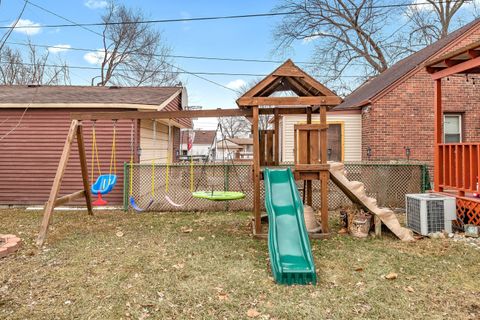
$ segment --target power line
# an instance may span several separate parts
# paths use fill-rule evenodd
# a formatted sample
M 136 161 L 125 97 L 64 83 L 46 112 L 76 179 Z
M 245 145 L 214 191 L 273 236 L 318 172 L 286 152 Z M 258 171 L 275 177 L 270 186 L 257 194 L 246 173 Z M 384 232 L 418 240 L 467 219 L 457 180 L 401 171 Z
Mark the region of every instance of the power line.
M 29 1 L 29 4 L 41 10 L 57 17 L 71 23 L 75 26 L 81 27 L 81 28 L 86 30 L 90 32 L 100 36 L 102 37 L 104 36 L 100 33 L 94 30 L 81 25 L 72 20 L 71 20 L 52 11 L 48 9 L 43 7 L 36 4 L 31 1 Z M 25 1 L 27 0 L 23 0 Z
M 0 40 L 2 42 L 0 46 L 0 51 L 2 50 L 6 42 L 17 25 L 21 18 L 29 2 L 28 0 L 25 0 L 24 4 L 17 18 L 13 24 L 10 26 L 6 28 L 10 29 L 4 34 Z
M 269 74 L 251 73 L 247 73 L 223 72 L 197 71 L 187 71 L 183 69 L 172 64 L 166 63 L 170 66 L 178 69 L 177 73 L 184 74 L 201 75 L 224 76 L 235 76 L 258 77 L 264 77 Z M 101 67 L 71 65 L 67 65 L 67 67 L 72 69 L 89 70 L 101 70 Z M 35 66 L 31 63 L 21 62 L 14 62 L 0 61 L 0 64 Z M 356 78 L 363 77 L 363 75 L 345 75 L 340 77 L 352 78 Z M 54 64 L 45 64 L 44 67 L 63 67 L 65 66 Z M 116 70 L 126 72 L 136 70 L 125 68 L 116 68 Z M 147 68 L 146 72 L 159 72 L 156 70 L 148 70 Z M 166 73 L 170 71 L 161 71 Z
M 223 61 L 239 62 L 260 63 L 274 63 L 279 64 L 285 61 L 279 60 L 258 59 L 240 58 L 230 58 L 222 57 L 202 56 L 182 55 L 164 54 L 166 55 L 159 54 L 155 54 L 152 56 L 162 57 L 166 57 L 184 59 L 204 60 Z M 7 43 L 15 45 L 40 47 L 43 48 L 59 49 L 77 51 L 90 52 L 94 52 L 99 50 L 97 49 L 88 48 L 68 47 L 68 48 L 61 46 L 50 45 L 40 44 L 36 44 L 21 42 L 7 42 Z M 307 65 L 314 65 L 315 63 L 311 62 L 301 61 L 297 61 L 296 64 Z M 141 55 L 141 53 L 132 53 L 135 55 Z
M 164 54 L 166 55 L 157 54 L 153 54 L 153 56 L 160 57 L 165 57 L 185 59 L 203 60 L 220 61 L 242 62 L 253 63 L 271 63 L 280 64 L 285 62 L 282 60 L 268 60 L 260 59 L 238 58 L 213 57 L 209 56 L 200 56 L 178 55 Z M 24 46 L 30 46 L 49 49 L 60 49 L 66 51 L 70 50 L 74 51 L 89 52 L 96 52 L 100 49 L 87 48 L 69 47 L 50 45 L 29 43 L 23 42 L 7 42 L 8 44 Z M 316 63 L 312 62 L 299 61 L 295 61 L 296 64 L 303 65 L 316 65 Z M 364 66 L 364 64 L 360 63 L 350 63 L 350 65 Z M 132 55 L 143 55 L 140 53 L 132 53 Z M 424 45 L 415 45 L 413 46 L 424 47 Z M 399 27 L 394 33 L 399 31 Z M 403 25 L 401 28 L 405 27 Z M 324 61 L 326 63 L 330 62 Z
M 38 28 L 40 27 L 45 28 L 55 28 L 78 27 L 98 26 L 117 25 L 146 24 L 168 23 L 179 22 L 207 21 L 240 19 L 266 17 L 285 16 L 298 14 L 299 13 L 294 11 L 292 12 L 274 12 L 260 13 L 236 15 L 210 16 L 204 17 L 184 18 L 162 19 L 157 19 L 137 21 L 109 22 L 78 23 L 65 19 L 65 20 L 70 22 L 70 24 L 58 24 L 35 26 L 20 26 L 15 28 L 21 29 Z M 401 4 L 375 5 L 362 7 L 363 10 L 368 9 L 397 8 L 400 7 L 406 7 L 428 5 L 432 4 L 428 2 L 417 2 L 408 4 L 405 3 Z M 31 3 L 30 4 L 45 11 L 49 10 L 35 4 Z M 346 8 L 345 11 L 352 10 L 358 10 L 358 8 Z M 0 29 L 10 28 L 11 27 L 0 26 Z M 438 1 L 439 4 L 448 2 L 446 1 Z M 60 15 L 50 12 L 58 17 L 62 17 Z M 471 0 L 465 2 L 471 2 Z
M 164 61 L 166 64 L 177 69 L 178 70 L 183 72 L 194 76 L 198 78 L 225 89 L 238 93 L 238 91 L 234 89 L 228 87 L 215 81 L 209 79 L 201 76 L 197 74 L 189 72 L 186 70 Z M 33 4 L 30 0 L 30 4 L 32 4 L 36 7 L 46 12 L 62 19 L 68 22 L 74 23 L 74 24 L 79 26 L 86 30 L 95 34 L 99 36 L 103 39 L 104 37 L 103 35 L 95 31 L 80 25 L 74 21 L 40 6 L 36 4 Z

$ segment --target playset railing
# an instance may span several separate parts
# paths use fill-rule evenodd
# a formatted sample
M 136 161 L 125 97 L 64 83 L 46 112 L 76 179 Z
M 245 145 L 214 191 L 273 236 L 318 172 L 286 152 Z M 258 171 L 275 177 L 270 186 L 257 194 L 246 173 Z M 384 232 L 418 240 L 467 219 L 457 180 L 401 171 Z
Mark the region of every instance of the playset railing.
M 480 148 L 480 143 L 448 143 L 437 145 L 439 157 L 438 165 L 434 168 L 438 181 L 438 187 L 435 185 L 435 191 L 442 191 L 453 190 L 457 191 L 459 196 L 464 196 L 465 192 L 478 193 L 479 189 Z

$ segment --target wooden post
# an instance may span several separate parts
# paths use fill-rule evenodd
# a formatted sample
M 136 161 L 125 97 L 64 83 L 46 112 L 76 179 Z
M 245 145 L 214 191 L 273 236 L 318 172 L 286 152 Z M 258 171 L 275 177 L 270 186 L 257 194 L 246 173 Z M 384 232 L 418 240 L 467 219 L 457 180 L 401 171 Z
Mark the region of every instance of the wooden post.
M 440 162 L 439 144 L 442 143 L 442 120 L 443 116 L 442 107 L 442 94 L 441 79 L 436 79 L 434 85 L 434 147 L 434 191 L 443 191 L 443 188 L 440 187 L 440 177 L 441 173 Z
M 312 180 L 306 180 L 306 203 L 308 206 L 312 206 L 313 201 L 312 186 Z M 313 164 L 311 160 L 312 151 L 311 144 L 312 141 L 311 136 L 313 133 L 312 131 L 308 131 L 307 136 L 307 156 L 308 162 L 309 164 Z M 312 107 L 307 107 L 307 116 L 306 120 L 307 124 L 311 124 L 312 122 Z
M 374 219 L 375 231 L 375 236 L 377 237 L 381 237 L 382 233 L 382 222 L 380 218 L 376 215 L 373 215 Z
M 320 171 L 321 195 L 321 217 L 322 233 L 329 233 L 328 210 L 328 193 L 329 171 L 325 170 Z M 320 150 L 321 158 L 320 162 L 323 164 L 327 164 L 327 130 L 322 129 L 320 133 Z M 327 106 L 322 105 L 324 106 L 320 106 L 320 124 L 326 126 L 327 124 Z
M 274 108 L 274 136 L 275 142 L 274 140 L 275 148 L 275 152 L 274 150 L 275 155 L 274 162 L 275 162 L 275 166 L 278 166 L 280 163 L 280 120 L 279 118 L 280 116 L 278 108 Z
M 77 127 L 77 141 L 79 156 L 80 164 L 81 168 L 83 185 L 85 194 L 85 198 L 88 212 L 89 215 L 93 215 L 91 196 L 90 192 L 88 168 L 87 162 L 84 142 L 83 135 L 83 128 L 81 122 Z
M 76 134 L 78 125 L 79 124 L 78 120 L 72 120 L 68 135 L 67 136 L 62 153 L 59 163 L 51 190 L 49 198 L 45 206 L 44 214 L 41 225 L 39 234 L 37 240 L 37 245 L 42 246 L 46 238 L 49 226 L 57 197 L 59 193 L 64 173 L 67 166 L 71 150 L 72 144 Z
M 253 113 L 252 125 L 253 127 L 253 167 L 254 197 L 254 231 L 257 235 L 261 233 L 262 229 L 261 222 L 260 201 L 260 157 L 259 134 L 258 122 L 259 118 L 259 107 L 254 105 L 252 109 Z

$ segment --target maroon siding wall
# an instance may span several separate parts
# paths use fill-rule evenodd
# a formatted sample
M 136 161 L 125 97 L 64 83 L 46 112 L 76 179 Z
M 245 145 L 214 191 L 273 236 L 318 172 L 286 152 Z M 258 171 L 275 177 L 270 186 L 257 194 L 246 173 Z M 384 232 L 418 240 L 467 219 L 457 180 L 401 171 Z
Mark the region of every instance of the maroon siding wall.
M 29 109 L 18 127 L 9 135 L 0 141 L 0 205 L 20 205 L 43 204 L 47 201 L 69 127 L 71 109 Z M 117 122 L 117 169 L 118 181 L 113 191 L 104 198 L 114 205 L 120 205 L 123 201 L 123 163 L 129 161 L 130 149 L 130 133 L 132 121 L 127 120 Z M 112 138 L 112 121 L 98 121 L 96 125 L 98 150 L 103 173 L 108 173 L 109 167 Z M 66 172 L 63 181 L 60 193 L 64 195 L 82 189 L 81 174 L 78 157 L 77 144 L 75 140 Z M 0 139 L 18 123 L 24 109 L 0 109 Z M 91 174 L 91 122 L 85 120 L 82 124 L 85 138 L 88 166 Z M 107 110 L 97 109 L 75 109 L 75 111 L 95 112 Z M 135 134 L 135 148 L 137 151 L 138 139 L 138 134 Z M 121 109 L 115 110 L 110 109 L 107 111 L 122 111 Z M 138 133 L 136 124 L 134 130 Z M 82 204 L 81 200 L 77 203 Z

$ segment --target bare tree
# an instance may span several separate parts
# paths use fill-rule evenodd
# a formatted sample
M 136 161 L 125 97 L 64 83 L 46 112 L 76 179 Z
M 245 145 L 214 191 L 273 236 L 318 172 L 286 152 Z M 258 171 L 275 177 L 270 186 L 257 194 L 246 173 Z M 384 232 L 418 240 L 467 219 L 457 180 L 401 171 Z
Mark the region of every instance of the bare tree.
M 448 35 L 449 32 L 453 23 L 453 19 L 459 12 L 463 5 L 470 1 L 466 0 L 445 0 L 441 1 L 435 0 L 421 0 L 426 4 L 418 5 L 418 0 L 412 3 L 417 5 L 410 6 L 405 13 L 411 21 L 410 40 L 412 44 L 428 45 Z
M 248 135 L 251 131 L 251 124 L 246 118 L 242 117 L 224 117 L 218 118 L 218 122 L 221 124 L 223 131 L 224 135 L 228 138 L 235 138 Z
M 65 61 L 58 61 L 50 63 L 50 58 L 48 50 L 39 52 L 36 46 L 29 44 L 27 53 L 25 57 L 19 50 L 5 46 L 0 53 L 0 84 L 7 85 L 23 85 L 32 84 L 47 85 L 70 84 L 69 71 L 68 67 Z
M 361 82 L 387 69 L 389 65 L 404 56 L 410 50 L 402 45 L 399 37 L 393 32 L 387 32 L 389 26 L 398 16 L 401 10 L 397 7 L 386 7 L 384 1 L 374 0 L 285 0 L 274 10 L 291 13 L 284 17 L 273 33 L 276 41 L 276 52 L 280 53 L 289 48 L 296 41 L 313 42 L 315 45 L 313 61 L 317 61 L 313 70 L 320 76 L 325 83 L 337 83 L 337 91 L 344 86 L 347 92 L 349 88 L 348 83 L 355 84 L 352 78 L 342 82 L 342 77 L 352 72 L 357 73 L 361 72 L 363 76 L 355 82 Z
M 153 29 L 150 24 L 138 23 L 146 19 L 142 11 L 130 9 L 113 1 L 107 7 L 105 15 L 101 18 L 105 24 L 103 32 L 103 43 L 100 80 L 97 85 L 103 86 L 108 84 L 136 86 L 147 85 L 173 85 L 177 80 L 178 74 L 174 72 L 167 56 L 170 52 L 170 48 L 164 43 L 160 32 Z

